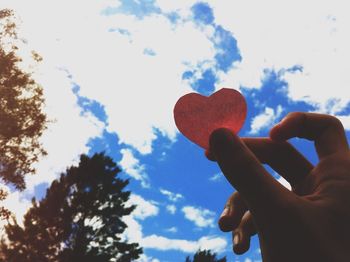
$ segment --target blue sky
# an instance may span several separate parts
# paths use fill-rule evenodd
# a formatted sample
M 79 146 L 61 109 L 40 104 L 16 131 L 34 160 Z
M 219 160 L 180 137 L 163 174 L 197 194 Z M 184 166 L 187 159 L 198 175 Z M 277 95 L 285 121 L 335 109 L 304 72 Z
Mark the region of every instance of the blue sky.
M 269 129 L 289 112 L 304 111 L 329 113 L 340 117 L 348 133 L 350 126 L 350 94 L 347 90 L 350 81 L 348 73 L 350 54 L 348 50 L 350 22 L 341 1 L 325 1 L 322 5 L 315 1 L 287 1 L 281 4 L 273 0 L 247 2 L 218 0 L 212 1 L 120 0 L 82 1 L 29 1 L 3 1 L 0 7 L 13 7 L 20 19 L 20 34 L 28 41 L 21 49 L 21 55 L 31 61 L 28 55 L 33 48 L 44 57 L 43 63 L 35 68 L 35 78 L 43 85 L 46 98 L 46 112 L 54 121 L 41 139 L 49 154 L 37 164 L 38 175 L 27 178 L 28 189 L 21 193 L 13 191 L 5 202 L 6 206 L 20 217 L 28 207 L 32 196 L 42 196 L 50 182 L 69 165 L 76 164 L 80 154 L 104 151 L 123 168 L 122 178 L 131 179 L 128 188 L 133 193 L 129 203 L 139 205 L 133 215 L 125 219 L 130 228 L 124 237 L 139 242 L 144 248 L 144 255 L 139 261 L 183 261 L 199 248 L 209 248 L 232 261 L 242 262 L 261 261 L 258 242 L 255 236 L 248 253 L 236 257 L 231 251 L 231 235 L 220 232 L 216 224 L 227 198 L 235 190 L 227 183 L 216 164 L 205 159 L 203 150 L 182 136 L 176 129 L 171 112 L 178 98 L 191 91 L 209 95 L 223 87 L 237 88 L 245 96 L 248 106 L 248 116 L 240 136 L 267 136 Z M 310 142 L 293 138 L 292 143 L 314 163 L 318 162 Z

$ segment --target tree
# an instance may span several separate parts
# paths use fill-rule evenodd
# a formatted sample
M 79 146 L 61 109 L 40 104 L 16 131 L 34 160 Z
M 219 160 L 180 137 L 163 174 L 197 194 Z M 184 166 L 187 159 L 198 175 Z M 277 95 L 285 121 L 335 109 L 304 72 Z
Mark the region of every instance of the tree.
M 56 180 L 52 183 L 44 198 L 38 202 L 33 198 L 32 203 L 33 205 L 24 216 L 24 227 L 19 226 L 15 219 L 4 227 L 8 239 L 3 239 L 0 245 L 0 253 L 3 257 L 3 261 L 12 262 L 24 262 L 35 261 L 39 262 L 52 261 L 88 261 L 92 262 L 103 261 L 130 261 L 139 257 L 143 250 L 135 243 L 128 243 L 120 237 L 127 225 L 122 221 L 122 217 L 130 214 L 136 206 L 125 206 L 130 194 L 130 191 L 122 191 L 129 182 L 116 177 L 120 170 L 112 160 L 103 154 L 96 154 L 90 158 L 85 155 L 81 156 L 79 166 L 70 168 Z
M 47 119 L 42 109 L 44 104 L 43 91 L 42 87 L 33 80 L 31 72 L 27 72 L 21 68 L 22 59 L 18 55 L 18 43 L 22 41 L 17 37 L 13 11 L 6 9 L 0 10 L 0 177 L 3 182 L 14 185 L 17 189 L 22 190 L 25 188 L 24 175 L 36 172 L 32 165 L 40 156 L 46 154 L 39 141 L 40 136 L 46 127 Z M 37 62 L 41 60 L 40 56 L 33 52 L 33 59 Z M 0 211 L 0 217 L 8 217 L 6 213 Z M 6 197 L 6 192 L 0 188 L 0 194 Z
M 226 262 L 226 257 L 219 259 L 216 258 L 217 254 L 215 253 L 212 254 L 210 250 L 198 250 L 195 254 L 192 261 L 188 255 L 186 258 L 186 262 Z

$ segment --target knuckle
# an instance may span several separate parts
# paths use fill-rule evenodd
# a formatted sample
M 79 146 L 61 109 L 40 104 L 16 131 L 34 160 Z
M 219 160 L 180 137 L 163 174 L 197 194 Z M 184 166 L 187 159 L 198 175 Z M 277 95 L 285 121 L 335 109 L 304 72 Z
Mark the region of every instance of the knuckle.
M 229 198 L 226 204 L 226 207 L 227 205 L 230 209 L 232 207 L 239 197 L 239 195 L 238 191 L 235 191 Z
M 329 126 L 330 126 L 337 129 L 343 130 L 344 128 L 342 123 L 338 118 L 334 116 L 328 115 Z
M 303 118 L 305 117 L 305 113 L 304 112 L 294 111 L 296 112 L 291 112 L 287 114 L 286 118 Z

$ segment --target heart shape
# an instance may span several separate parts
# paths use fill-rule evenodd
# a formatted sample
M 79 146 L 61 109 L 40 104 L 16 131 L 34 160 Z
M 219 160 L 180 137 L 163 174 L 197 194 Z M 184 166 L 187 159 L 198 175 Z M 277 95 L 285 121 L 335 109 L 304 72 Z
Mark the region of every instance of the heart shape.
M 195 93 L 190 93 L 183 96 L 178 100 L 174 108 L 174 117 L 176 125 L 182 134 L 195 143 L 205 149 L 208 149 L 209 145 L 209 136 L 215 129 L 222 128 L 227 128 L 236 133 L 240 130 L 244 123 L 247 112 L 247 106 L 244 98 L 241 93 L 233 89 L 223 88 L 208 97 Z

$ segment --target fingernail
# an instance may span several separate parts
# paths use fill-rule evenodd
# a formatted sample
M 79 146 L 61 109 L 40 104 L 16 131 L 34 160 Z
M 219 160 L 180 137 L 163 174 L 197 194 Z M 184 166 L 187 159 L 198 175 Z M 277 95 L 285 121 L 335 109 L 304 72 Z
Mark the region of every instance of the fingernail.
M 240 240 L 240 236 L 238 232 L 236 233 L 235 233 L 233 241 L 234 245 L 235 245 L 239 244 Z

